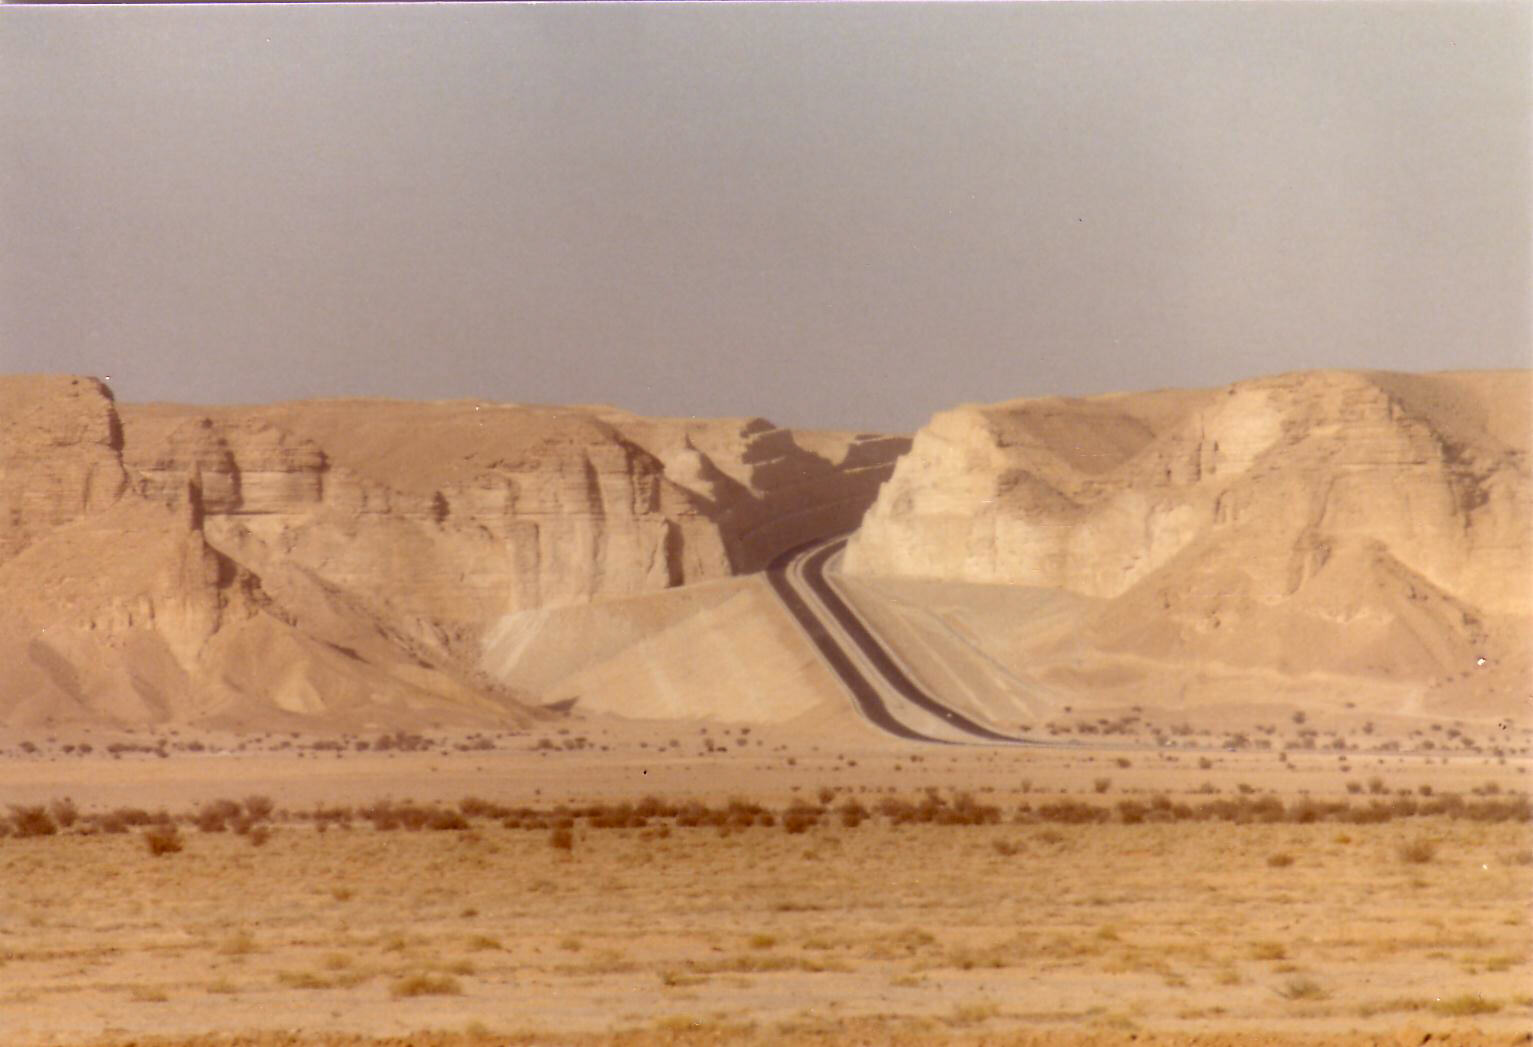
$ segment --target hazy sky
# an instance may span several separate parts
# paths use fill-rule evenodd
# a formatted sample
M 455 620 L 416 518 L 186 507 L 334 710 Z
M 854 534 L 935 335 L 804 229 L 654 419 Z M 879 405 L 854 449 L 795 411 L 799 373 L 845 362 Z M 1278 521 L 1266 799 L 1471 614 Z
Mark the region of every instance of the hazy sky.
M 1533 5 L 1244 3 L 1231 5 L 520 5 L 0 8 L 0 370 L 106 373 L 120 399 L 243 402 L 333 394 L 611 403 L 654 414 L 762 414 L 785 424 L 906 430 L 957 401 L 1219 383 L 1243 376 L 1317 366 L 1435 369 L 1533 366 L 1530 236 Z

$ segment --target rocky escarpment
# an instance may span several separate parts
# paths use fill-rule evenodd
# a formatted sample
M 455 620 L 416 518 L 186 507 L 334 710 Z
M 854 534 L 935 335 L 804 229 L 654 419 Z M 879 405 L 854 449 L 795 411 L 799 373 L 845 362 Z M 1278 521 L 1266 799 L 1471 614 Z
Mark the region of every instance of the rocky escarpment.
M 847 572 L 1056 588 L 1096 600 L 1072 645 L 1167 663 L 1256 666 L 1288 674 L 1330 672 L 1388 677 L 1430 692 L 1526 694 L 1533 489 L 1529 471 L 1528 373 L 1434 375 L 1316 372 L 1272 377 L 1207 391 L 1023 401 L 944 412 L 918 435 L 845 555 Z
M 854 529 L 911 441 L 907 437 L 782 429 L 767 420 L 650 419 L 612 411 L 602 417 L 628 437 L 652 451 L 663 463 L 666 479 L 689 493 L 718 529 L 733 574 L 760 570 L 778 553 L 812 539 Z
M 353 403 L 191 413 L 178 408 L 123 408 L 128 441 L 124 459 L 146 497 L 165 497 L 191 481 L 202 485 L 206 528 L 213 542 L 265 567 L 309 571 L 391 617 L 425 643 L 449 643 L 495 614 L 549 604 L 658 589 L 729 572 L 718 535 L 685 492 L 666 482 L 660 462 L 604 424 L 582 413 L 500 407 Z
M 424 626 L 473 628 L 494 615 L 601 598 L 639 594 L 755 570 L 785 545 L 856 524 L 907 443 L 884 438 L 823 438 L 829 457 L 802 448 L 791 433 L 762 420 L 658 420 L 602 408 L 551 408 L 479 403 L 422 404 L 340 401 L 219 410 L 126 406 L 124 460 L 146 498 L 170 495 L 189 481 L 201 484 L 207 529 L 216 541 L 256 558 L 273 553 Z
M 0 587 L 10 604 L 0 615 L 0 657 L 13 665 L 0 719 L 103 715 L 123 719 L 240 716 L 262 709 L 287 716 L 362 719 L 440 716 L 522 717 L 526 708 L 479 668 L 482 636 L 494 622 L 519 612 L 658 591 L 754 569 L 786 542 L 855 525 L 903 445 L 871 439 L 815 437 L 829 457 L 798 446 L 791 434 L 762 422 L 656 422 L 604 408 L 546 408 L 498 404 L 322 401 L 243 408 L 115 405 L 104 385 L 91 379 L 0 378 Z
M 110 507 L 124 491 L 128 480 L 121 461 L 122 431 L 103 383 L 93 379 L 63 376 L 38 376 L 0 381 L 0 563 L 10 558 L 56 526 Z

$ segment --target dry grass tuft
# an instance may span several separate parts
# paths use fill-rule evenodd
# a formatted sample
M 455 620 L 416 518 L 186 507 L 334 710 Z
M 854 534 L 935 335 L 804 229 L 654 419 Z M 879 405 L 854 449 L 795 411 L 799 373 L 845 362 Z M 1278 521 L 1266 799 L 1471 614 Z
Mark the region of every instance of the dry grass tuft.
M 1329 997 L 1330 993 L 1310 977 L 1298 976 L 1287 980 L 1281 987 L 1276 990 L 1280 996 L 1291 1001 L 1301 1001 L 1322 1000 Z
M 1482 1015 L 1499 1012 L 1502 1008 L 1502 1004 L 1496 1001 L 1490 1000 L 1477 993 L 1467 993 L 1454 997 L 1435 1001 L 1430 1008 L 1437 1014 L 1456 1017 Z

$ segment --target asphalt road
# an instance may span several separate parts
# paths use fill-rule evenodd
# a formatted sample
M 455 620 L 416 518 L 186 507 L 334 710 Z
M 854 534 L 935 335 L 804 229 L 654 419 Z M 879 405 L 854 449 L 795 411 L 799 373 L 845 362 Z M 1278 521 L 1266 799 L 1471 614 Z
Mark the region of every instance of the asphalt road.
M 847 544 L 846 534 L 804 544 L 779 555 L 768 567 L 768 577 L 776 592 L 849 690 L 863 715 L 874 725 L 894 735 L 913 740 L 952 744 L 965 737 L 991 744 L 1037 745 L 1034 741 L 994 731 L 947 706 L 920 687 L 899 666 L 888 649 L 845 602 L 823 576 L 827 562 Z M 940 738 L 911 728 L 894 716 L 886 695 L 922 710 L 954 729 L 959 738 Z M 857 664 L 852 651 L 859 653 L 870 668 L 871 675 Z
M 1166 749 L 1178 752 L 1238 751 L 1225 745 L 1190 742 L 1158 743 L 1093 741 L 1089 745 L 1076 740 L 1038 739 L 1008 735 L 987 727 L 950 708 L 908 677 L 886 646 L 825 579 L 826 564 L 848 543 L 848 533 L 815 540 L 780 554 L 768 567 L 768 578 L 781 599 L 846 686 L 866 720 L 900 738 L 943 744 L 998 744 L 1053 749 L 1089 749 L 1093 751 L 1145 751 Z M 954 729 L 952 737 L 941 737 L 909 727 L 892 710 L 912 706 Z M 1427 753 L 1389 750 L 1393 758 L 1411 760 L 1478 758 L 1480 753 L 1439 750 Z M 1358 749 L 1360 754 L 1383 753 L 1382 748 Z

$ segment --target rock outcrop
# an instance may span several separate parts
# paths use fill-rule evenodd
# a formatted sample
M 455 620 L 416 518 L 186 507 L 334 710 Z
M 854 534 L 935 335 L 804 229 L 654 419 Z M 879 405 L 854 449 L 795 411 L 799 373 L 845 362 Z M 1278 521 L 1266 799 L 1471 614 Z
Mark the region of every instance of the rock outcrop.
M 1529 459 L 1529 373 L 1431 374 L 1309 372 L 1248 381 L 1217 390 L 1023 401 L 946 411 L 920 432 L 846 552 L 846 572 L 1053 588 L 1095 599 L 1073 648 L 1087 642 L 1102 656 L 1133 656 L 1149 663 L 1256 667 L 1290 675 L 1325 673 L 1388 678 L 1428 696 L 1456 690 L 1476 696 L 1529 697 L 1527 647 L 1533 615 L 1533 482 Z
M 524 720 L 535 697 L 515 695 L 482 667 L 484 636 L 500 619 L 524 612 L 655 592 L 756 569 L 787 543 L 854 526 L 905 443 L 816 433 L 817 454 L 765 421 L 652 421 L 607 408 L 524 407 L 504 404 L 320 401 L 241 408 L 115 404 L 105 386 L 89 378 L 0 378 L 0 593 L 0 664 L 10 663 L 0 722 L 67 717 L 340 720 L 346 723 L 459 717 Z
M 37 376 L 0 380 L 0 562 L 9 559 L 56 526 L 110 507 L 124 491 L 128 480 L 121 461 L 122 431 L 105 385 L 96 379 L 62 376 Z

